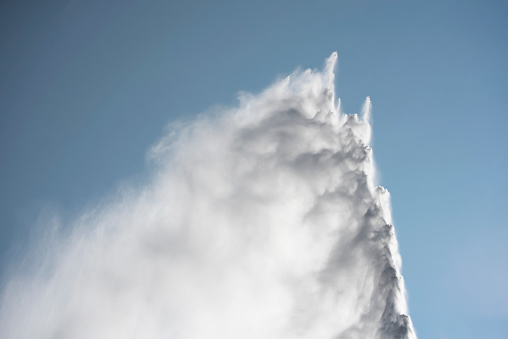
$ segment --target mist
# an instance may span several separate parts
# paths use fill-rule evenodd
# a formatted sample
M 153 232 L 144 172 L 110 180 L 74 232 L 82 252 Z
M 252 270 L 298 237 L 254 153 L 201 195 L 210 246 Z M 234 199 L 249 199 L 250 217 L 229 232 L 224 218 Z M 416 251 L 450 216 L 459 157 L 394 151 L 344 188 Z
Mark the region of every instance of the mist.
M 144 186 L 122 190 L 114 197 L 86 210 L 69 225 L 60 225 L 57 219 L 47 222 L 48 235 L 32 245 L 20 267 L 7 280 L 0 299 L 0 338 L 155 338 L 196 339 L 204 338 L 241 339 L 256 338 L 305 339 L 416 338 L 408 310 L 395 231 L 392 223 L 389 191 L 376 184 L 376 171 L 371 147 L 371 103 L 368 97 L 359 115 L 342 113 L 334 88 L 334 69 L 338 56 L 334 52 L 326 61 L 323 70 L 298 70 L 257 94 L 241 93 L 237 107 L 201 115 L 191 121 L 169 124 L 166 134 L 147 152 L 153 167 L 149 182 Z

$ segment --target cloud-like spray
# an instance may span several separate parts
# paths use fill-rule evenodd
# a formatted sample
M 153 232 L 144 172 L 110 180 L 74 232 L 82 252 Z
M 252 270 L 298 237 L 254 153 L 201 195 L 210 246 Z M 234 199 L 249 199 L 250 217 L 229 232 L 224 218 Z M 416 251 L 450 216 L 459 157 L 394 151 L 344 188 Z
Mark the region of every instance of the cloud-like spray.
M 335 52 L 327 61 L 324 71 L 299 71 L 279 81 L 258 95 L 242 94 L 239 107 L 174 127 L 148 154 L 158 164 L 151 183 L 140 190 L 135 190 L 84 214 L 72 226 L 70 234 L 45 241 L 36 249 L 37 265 L 8 279 L 2 294 L 0 316 L 0 338 L 82 338 L 261 339 L 317 339 L 416 338 L 406 307 L 404 284 L 399 269 L 401 264 L 390 214 L 389 192 L 372 184 L 375 171 L 370 147 L 370 99 L 366 101 L 361 116 L 342 114 L 334 96 L 334 67 L 337 57 Z

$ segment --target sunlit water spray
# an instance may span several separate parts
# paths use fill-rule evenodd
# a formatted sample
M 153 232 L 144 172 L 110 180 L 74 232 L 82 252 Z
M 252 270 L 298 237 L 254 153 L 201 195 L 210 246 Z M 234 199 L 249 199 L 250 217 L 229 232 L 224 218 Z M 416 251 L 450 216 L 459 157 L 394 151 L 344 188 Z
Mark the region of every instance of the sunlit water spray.
M 126 191 L 117 199 L 86 212 L 71 225 L 70 235 L 53 235 L 33 248 L 33 268 L 11 276 L 1 294 L 0 338 L 60 338 L 279 339 L 369 339 L 416 338 L 407 310 L 396 238 L 391 224 L 389 192 L 373 184 L 375 169 L 369 144 L 371 132 L 369 121 L 371 106 L 368 98 L 360 116 L 342 114 L 334 96 L 334 67 L 337 57 L 335 52 L 327 61 L 324 71 L 298 71 L 257 95 L 242 95 L 239 107 L 174 126 L 150 151 L 149 156 L 157 165 L 150 184 L 142 189 Z

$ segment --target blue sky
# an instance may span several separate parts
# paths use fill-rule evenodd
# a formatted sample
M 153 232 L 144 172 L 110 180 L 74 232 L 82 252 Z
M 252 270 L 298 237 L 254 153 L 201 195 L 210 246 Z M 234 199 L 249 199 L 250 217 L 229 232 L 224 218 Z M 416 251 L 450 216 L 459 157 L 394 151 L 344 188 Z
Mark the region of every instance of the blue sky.
M 390 190 L 403 262 L 403 272 L 409 293 L 411 315 L 420 338 L 506 338 L 508 334 L 508 246 L 508 227 L 504 211 L 506 205 L 508 152 L 506 93 L 508 86 L 508 4 L 503 1 L 190 1 L 76 1 L 3 1 L 0 7 L 0 260 L 2 271 L 22 254 L 32 226 L 48 210 L 55 210 L 69 218 L 94 200 L 115 189 L 121 182 L 141 183 L 148 173 L 145 160 L 146 150 L 162 135 L 165 124 L 174 119 L 188 119 L 214 105 L 234 105 L 238 91 L 258 92 L 282 75 L 290 74 L 297 66 L 319 68 L 333 50 L 339 53 L 336 87 L 346 113 L 358 112 L 367 94 L 373 100 L 374 152 L 380 173 L 380 183 Z

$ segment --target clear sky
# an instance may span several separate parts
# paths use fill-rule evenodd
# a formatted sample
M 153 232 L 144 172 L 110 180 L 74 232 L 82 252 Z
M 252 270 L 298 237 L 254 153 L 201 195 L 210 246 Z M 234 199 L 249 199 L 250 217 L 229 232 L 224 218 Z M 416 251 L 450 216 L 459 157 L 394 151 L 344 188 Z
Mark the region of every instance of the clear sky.
M 146 175 L 146 151 L 161 135 L 169 120 L 190 118 L 214 105 L 235 105 L 237 91 L 259 92 L 279 76 L 291 73 L 297 67 L 320 68 L 331 52 L 338 51 L 337 92 L 347 113 L 358 112 L 367 94 L 373 100 L 374 152 L 380 173 L 380 183 L 390 190 L 413 321 L 420 338 L 508 338 L 508 224 L 506 220 L 508 151 L 506 95 L 508 87 L 508 4 L 504 1 L 281 1 L 148 1 L 120 0 L 24 1 L 2 1 L 0 8 L 0 261 L 2 271 L 22 253 L 32 225 L 48 210 L 56 210 L 69 219 L 86 205 L 126 181 L 141 182 Z

